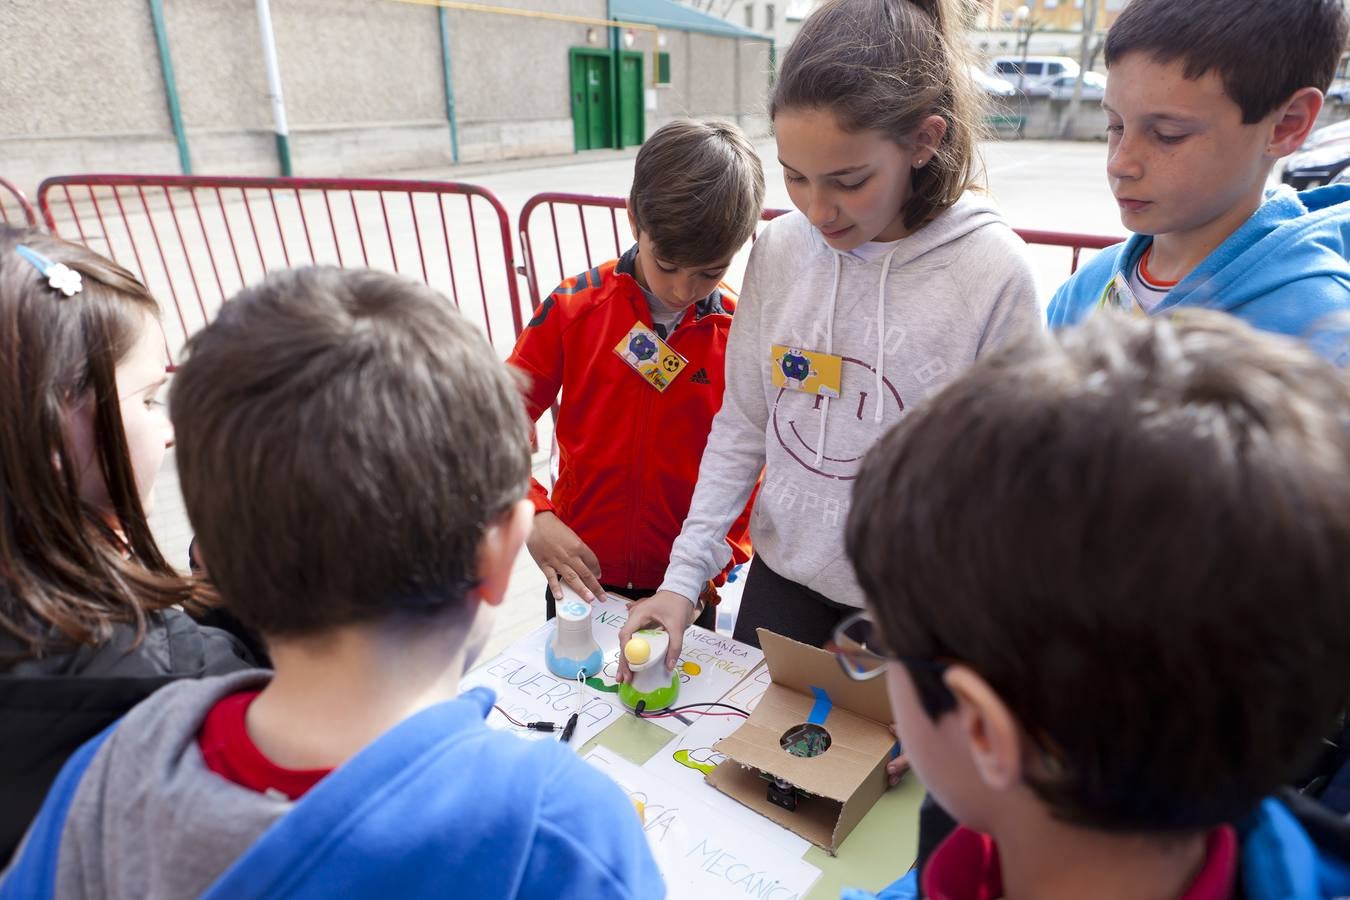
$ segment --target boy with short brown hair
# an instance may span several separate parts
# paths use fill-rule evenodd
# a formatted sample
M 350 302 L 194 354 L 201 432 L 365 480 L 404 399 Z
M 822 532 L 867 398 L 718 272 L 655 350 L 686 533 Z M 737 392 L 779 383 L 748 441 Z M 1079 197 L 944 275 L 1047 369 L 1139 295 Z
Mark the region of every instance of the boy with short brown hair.
M 764 184 L 761 162 L 746 137 L 731 122 L 676 120 L 657 130 L 640 149 L 628 202 L 629 221 L 636 243 L 626 254 L 565 281 L 542 302 L 507 361 L 528 375 L 527 412 L 535 420 L 562 396 L 555 422 L 559 469 L 551 493 L 535 480 L 529 493 L 537 511 L 528 549 L 547 577 L 546 612 L 551 618 L 564 583 L 588 600 L 606 591 L 636 599 L 651 594 L 661 583 L 672 545 L 687 514 L 712 419 L 723 401 L 725 348 L 735 301 L 721 281 L 735 254 L 752 235 L 763 206 Z M 747 561 L 749 506 L 725 537 L 733 552 L 729 567 Z M 715 626 L 716 587 L 709 581 L 698 625 Z
M 555 741 L 531 742 L 485 726 L 495 698 L 485 688 L 458 694 L 459 678 L 480 650 L 532 517 L 525 493 L 530 463 L 529 436 L 515 380 L 477 330 L 427 286 L 384 273 L 318 268 L 275 274 L 224 305 L 217 319 L 192 339 L 171 391 L 178 468 L 187 509 L 225 606 L 266 639 L 276 672 L 253 671 L 164 688 L 78 752 L 56 783 L 0 890 L 5 897 L 257 896 L 378 898 L 451 894 L 481 898 L 644 898 L 665 893 L 634 810 L 619 788 Z
M 1314 125 L 1346 45 L 1348 24 L 1344 0 L 1132 0 L 1108 32 L 1104 54 L 1109 71 L 1103 104 L 1108 118 L 1107 175 L 1125 226 L 1135 234 L 1127 242 L 1100 252 L 1059 289 L 1048 308 L 1051 327 L 1075 324 L 1099 307 L 1124 308 L 1143 315 L 1196 306 L 1226 310 L 1259 328 L 1309 340 L 1318 351 L 1341 364 L 1350 363 L 1350 339 L 1345 328 L 1327 324 L 1332 315 L 1350 309 L 1350 185 L 1333 185 L 1297 192 L 1287 187 L 1266 193 L 1266 182 L 1276 161 L 1296 151 Z
M 921 871 L 882 893 L 883 897 L 1183 898 L 1197 900 L 1332 897 L 1350 894 L 1350 825 L 1281 787 L 1312 757 L 1350 690 L 1350 381 L 1305 347 L 1211 311 L 1155 319 L 1102 314 L 1080 328 L 1036 337 L 986 358 L 884 437 L 863 462 L 848 523 L 847 549 L 868 599 L 867 612 L 842 626 L 836 640 L 854 677 L 886 676 L 898 734 L 917 776 L 962 825 L 928 857 Z

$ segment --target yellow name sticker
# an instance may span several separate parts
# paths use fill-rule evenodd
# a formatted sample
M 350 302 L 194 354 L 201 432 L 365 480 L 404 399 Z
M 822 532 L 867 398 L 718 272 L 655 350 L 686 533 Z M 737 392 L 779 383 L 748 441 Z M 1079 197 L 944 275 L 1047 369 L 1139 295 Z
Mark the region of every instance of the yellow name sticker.
M 615 346 L 614 351 L 626 363 L 656 389 L 663 392 L 689 363 L 684 357 L 672 349 L 650 328 L 639 322 L 633 326 L 620 342 Z
M 776 387 L 834 398 L 840 397 L 841 383 L 842 357 L 821 352 L 774 344 L 771 348 L 772 362 L 772 383 Z

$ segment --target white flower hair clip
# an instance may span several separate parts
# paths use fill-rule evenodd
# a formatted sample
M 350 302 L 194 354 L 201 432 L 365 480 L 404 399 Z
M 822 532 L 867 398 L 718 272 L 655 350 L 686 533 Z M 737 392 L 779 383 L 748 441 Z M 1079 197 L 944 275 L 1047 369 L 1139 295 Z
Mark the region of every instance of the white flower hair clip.
M 71 297 L 83 290 L 82 275 L 65 264 L 54 262 L 42 254 L 20 243 L 15 248 L 18 254 L 37 269 L 40 274 L 47 278 L 49 287 L 67 297 Z

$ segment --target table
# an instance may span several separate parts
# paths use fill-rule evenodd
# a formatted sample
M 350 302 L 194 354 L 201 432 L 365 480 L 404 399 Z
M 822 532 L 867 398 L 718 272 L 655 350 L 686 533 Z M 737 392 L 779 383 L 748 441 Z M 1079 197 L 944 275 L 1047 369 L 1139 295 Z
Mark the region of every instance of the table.
M 812 846 L 802 859 L 821 870 L 821 876 L 803 900 L 838 900 L 842 889 L 848 887 L 877 891 L 901 877 L 911 865 L 917 852 L 918 808 L 925 792 L 912 772 L 895 788 L 886 793 L 842 844 L 837 856 L 832 857 L 818 847 Z M 670 741 L 671 733 L 651 722 L 625 715 L 579 749 L 583 756 L 594 746 L 604 747 L 641 766 Z
M 806 895 L 806 900 L 837 899 L 844 886 L 876 891 L 902 876 L 913 861 L 917 849 L 918 807 L 925 792 L 912 774 L 897 787 L 887 792 L 844 841 L 836 857 L 812 845 L 801 858 L 821 871 L 821 876 Z M 667 720 L 664 726 L 626 713 L 616 717 L 577 749 L 583 758 L 595 748 L 603 748 L 637 766 L 644 765 L 673 740 L 679 728 Z M 482 683 L 482 673 L 492 671 L 503 659 L 528 660 L 542 655 L 542 643 L 551 628 L 547 624 L 478 666 L 465 680 Z M 617 631 L 622 619 L 612 608 L 604 616 L 597 610 L 596 636 L 610 660 L 617 651 Z M 759 670 L 754 667 L 736 685 L 747 683 Z M 745 649 L 723 635 L 721 641 Z M 723 697 L 735 690 L 735 685 L 716 696 Z M 705 646 L 712 633 L 703 633 Z

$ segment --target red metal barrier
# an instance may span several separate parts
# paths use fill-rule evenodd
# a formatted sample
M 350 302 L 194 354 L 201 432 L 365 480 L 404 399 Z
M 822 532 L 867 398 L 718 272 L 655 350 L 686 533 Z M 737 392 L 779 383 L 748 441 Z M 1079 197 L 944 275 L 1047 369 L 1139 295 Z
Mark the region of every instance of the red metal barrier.
M 0 222 L 18 226 L 23 225 L 36 226 L 40 223 L 37 214 L 23 192 L 11 182 L 0 176 Z
M 626 218 L 618 214 L 627 207 L 624 198 L 564 193 L 541 193 L 529 199 L 521 210 L 518 226 L 522 256 L 520 272 L 527 280 L 531 303 L 536 307 L 543 300 L 543 293 L 570 276 L 621 254 L 633 242 Z M 1016 233 L 1029 244 L 1071 248 L 1072 252 L 1070 273 L 1077 270 L 1082 249 L 1098 250 L 1119 242 L 1119 237 L 1019 229 Z M 551 235 L 554 251 L 552 255 L 556 268 L 542 266 L 535 253 L 536 240 L 541 244 L 541 259 L 546 248 L 545 230 Z M 545 207 L 549 218 L 541 225 L 531 220 L 539 207 Z M 766 222 L 789 211 L 783 209 L 766 209 L 762 217 Z M 743 272 L 744 258 L 734 267 L 736 276 Z M 598 227 L 599 235 L 591 230 Z
M 519 216 L 518 225 L 523 265 L 517 271 L 527 279 L 531 303 L 537 307 L 543 298 L 542 289 L 550 290 L 568 277 L 603 262 L 620 256 L 633 242 L 626 216 L 620 217 L 618 212 L 626 209 L 626 199 L 618 197 L 548 192 L 532 196 L 524 205 Z M 539 206 L 547 206 L 557 277 L 552 279 L 553 268 L 548 269 L 549 279 L 541 278 L 541 271 L 534 254 L 534 241 L 530 232 L 532 214 Z M 599 236 L 593 249 L 590 228 L 597 221 L 608 224 L 607 233 L 614 239 L 612 248 Z M 573 226 L 568 213 L 559 228 L 558 206 L 573 208 L 578 222 Z M 761 218 L 768 222 L 788 211 L 779 209 L 765 209 Z M 574 227 L 579 231 L 580 247 L 576 246 L 578 235 L 567 234 L 568 249 L 564 250 L 564 231 L 571 232 Z M 739 267 L 733 264 L 733 270 L 741 271 L 745 262 L 741 258 Z M 589 221 L 586 214 L 587 209 L 594 211 Z
M 1026 229 L 1015 229 L 1016 233 L 1028 244 L 1072 248 L 1070 275 L 1077 271 L 1080 261 L 1081 251 L 1085 249 L 1098 250 L 1123 242 L 1124 237 L 1073 233 Z
M 71 175 L 46 179 L 38 190 L 39 209 L 52 231 L 114 258 L 140 276 L 160 302 L 172 301 L 176 316 L 164 322 L 171 361 L 186 338 L 208 321 L 225 299 L 273 269 L 312 264 L 368 267 L 406 273 L 443 292 L 484 330 L 504 358 L 523 325 L 509 218 L 500 201 L 487 189 L 460 183 L 374 179 L 270 178 L 130 175 Z

